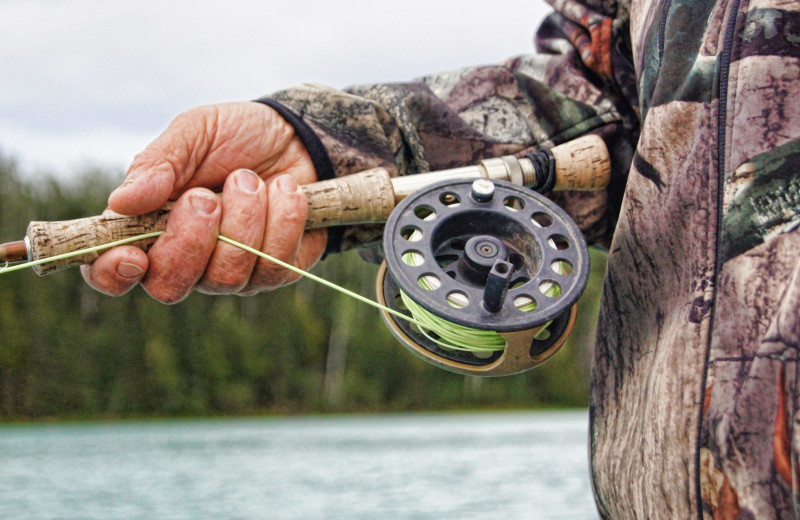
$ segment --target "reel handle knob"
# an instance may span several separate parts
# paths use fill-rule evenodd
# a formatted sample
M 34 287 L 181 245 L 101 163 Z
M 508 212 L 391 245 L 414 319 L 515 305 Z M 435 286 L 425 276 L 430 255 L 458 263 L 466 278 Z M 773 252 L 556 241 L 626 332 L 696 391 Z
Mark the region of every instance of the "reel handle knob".
M 483 300 L 484 307 L 490 312 L 495 313 L 500 311 L 503 307 L 508 289 L 511 275 L 513 274 L 513 265 L 507 261 L 498 259 L 492 267 L 487 278 L 486 285 L 484 289 Z

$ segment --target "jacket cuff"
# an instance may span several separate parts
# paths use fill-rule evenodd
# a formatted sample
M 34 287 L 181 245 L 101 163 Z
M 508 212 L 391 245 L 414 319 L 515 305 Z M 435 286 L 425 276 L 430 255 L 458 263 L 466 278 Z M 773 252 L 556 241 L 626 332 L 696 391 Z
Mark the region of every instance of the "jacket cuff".
M 261 98 L 254 101 L 268 106 L 273 109 L 293 127 L 298 137 L 305 147 L 315 168 L 318 181 L 331 179 L 335 177 L 333 165 L 328 154 L 319 137 L 302 118 L 284 105 L 270 98 Z M 323 258 L 329 254 L 340 251 L 342 238 L 345 228 L 344 226 L 336 226 L 328 228 L 328 240 Z

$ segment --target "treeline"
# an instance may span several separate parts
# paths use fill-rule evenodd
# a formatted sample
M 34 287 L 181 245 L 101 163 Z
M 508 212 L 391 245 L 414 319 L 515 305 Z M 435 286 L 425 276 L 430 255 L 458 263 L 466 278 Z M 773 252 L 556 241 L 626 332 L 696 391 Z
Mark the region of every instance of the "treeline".
M 590 348 L 604 263 L 603 255 L 594 254 L 592 283 L 581 303 L 581 320 L 567 346 L 544 366 L 514 377 L 483 379 L 456 375 L 429 365 L 407 352 L 387 330 L 376 310 L 305 279 L 291 286 L 253 297 L 212 297 L 194 294 L 178 305 L 166 306 L 153 301 L 138 287 L 122 298 L 108 298 L 87 288 L 76 268 L 40 278 L 29 271 L 0 275 L 0 420 L 75 417 L 120 417 L 349 411 L 390 411 L 588 405 Z M 113 184 L 103 172 L 87 170 L 77 181 L 66 183 L 50 178 L 22 179 L 13 161 L 0 159 L 0 242 L 21 239 L 30 220 L 64 220 L 100 213 Z M 356 253 L 331 256 L 314 269 L 317 274 L 373 298 L 376 267 L 362 261 Z

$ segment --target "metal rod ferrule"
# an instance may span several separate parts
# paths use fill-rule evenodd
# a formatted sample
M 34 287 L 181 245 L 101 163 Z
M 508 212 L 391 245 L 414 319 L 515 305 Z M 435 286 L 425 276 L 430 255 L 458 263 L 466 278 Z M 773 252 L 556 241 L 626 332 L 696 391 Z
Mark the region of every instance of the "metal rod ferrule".
M 395 196 L 396 203 L 431 184 L 448 180 L 456 180 L 476 178 L 484 178 L 508 181 L 524 187 L 535 187 L 536 179 L 534 167 L 530 159 L 511 156 L 505 156 L 481 161 L 477 165 L 393 178 L 391 182 Z

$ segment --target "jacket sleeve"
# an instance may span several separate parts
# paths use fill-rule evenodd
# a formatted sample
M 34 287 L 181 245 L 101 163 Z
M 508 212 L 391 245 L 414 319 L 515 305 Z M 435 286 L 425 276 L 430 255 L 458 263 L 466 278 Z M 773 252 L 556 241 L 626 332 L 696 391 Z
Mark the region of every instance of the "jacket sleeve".
M 467 68 L 431 75 L 403 83 L 355 86 L 342 90 L 307 84 L 277 92 L 260 101 L 277 108 L 299 132 L 312 157 L 320 178 L 344 175 L 375 167 L 383 167 L 396 176 L 473 164 L 485 158 L 511 154 L 521 155 L 542 146 L 553 146 L 592 132 L 604 137 L 612 155 L 612 185 L 607 192 L 586 193 L 564 192 L 551 195 L 576 221 L 590 242 L 603 242 L 609 239 L 618 210 L 621 194 L 638 129 L 635 90 L 625 87 L 633 82 L 629 66 L 626 13 L 591 10 L 571 0 L 553 0 L 554 7 L 561 9 L 545 19 L 535 38 L 537 54 L 516 57 L 499 64 Z M 332 231 L 328 252 L 378 244 L 382 228 L 378 226 L 353 226 Z

